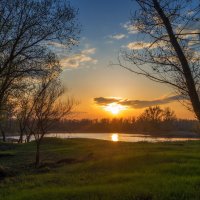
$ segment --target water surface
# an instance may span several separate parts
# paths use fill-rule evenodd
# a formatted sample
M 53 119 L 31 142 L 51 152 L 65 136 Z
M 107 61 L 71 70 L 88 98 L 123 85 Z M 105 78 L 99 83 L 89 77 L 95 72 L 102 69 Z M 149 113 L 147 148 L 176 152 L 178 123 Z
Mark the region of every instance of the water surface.
M 47 134 L 46 137 L 53 137 L 66 139 L 69 138 L 80 138 L 95 139 L 111 141 L 116 142 L 120 141 L 125 142 L 153 142 L 151 143 L 160 142 L 166 142 L 185 141 L 196 140 L 200 140 L 200 138 L 178 138 L 174 137 L 170 138 L 164 137 L 153 137 L 149 135 L 139 134 L 132 134 L 114 133 L 49 133 L 51 134 Z M 16 136 L 12 136 L 7 138 L 13 139 L 17 139 L 20 137 Z M 31 140 L 34 140 L 34 137 L 32 137 Z

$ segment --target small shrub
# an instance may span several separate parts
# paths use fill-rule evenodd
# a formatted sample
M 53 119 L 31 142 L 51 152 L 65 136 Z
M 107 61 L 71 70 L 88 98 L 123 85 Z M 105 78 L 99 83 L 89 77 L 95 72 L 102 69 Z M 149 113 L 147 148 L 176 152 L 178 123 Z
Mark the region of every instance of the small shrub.
M 6 177 L 11 175 L 11 172 L 7 169 L 9 168 L 6 168 L 0 165 L 0 179 L 4 179 Z

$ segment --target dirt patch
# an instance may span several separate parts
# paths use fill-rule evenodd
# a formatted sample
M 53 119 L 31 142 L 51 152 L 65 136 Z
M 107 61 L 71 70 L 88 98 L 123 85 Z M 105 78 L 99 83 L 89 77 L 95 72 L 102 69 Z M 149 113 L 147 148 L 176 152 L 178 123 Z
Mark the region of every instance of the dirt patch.
M 15 149 L 14 145 L 10 144 L 6 145 L 8 144 L 0 144 L 0 151 L 6 151 Z
M 0 158 L 2 158 L 13 157 L 14 155 L 15 154 L 7 153 L 3 153 L 1 154 L 0 152 Z
M 93 159 L 93 153 L 89 153 L 89 154 L 83 157 L 77 158 L 66 158 L 59 160 L 55 162 L 49 162 L 41 163 L 40 168 L 39 166 L 40 170 L 42 168 L 52 168 L 59 167 L 61 165 L 66 164 L 66 165 L 79 163 L 86 162 L 92 159 Z
M 16 175 L 16 172 L 13 171 L 6 167 L 4 167 L 0 165 L 0 180 L 1 180 L 7 177 L 11 177 Z

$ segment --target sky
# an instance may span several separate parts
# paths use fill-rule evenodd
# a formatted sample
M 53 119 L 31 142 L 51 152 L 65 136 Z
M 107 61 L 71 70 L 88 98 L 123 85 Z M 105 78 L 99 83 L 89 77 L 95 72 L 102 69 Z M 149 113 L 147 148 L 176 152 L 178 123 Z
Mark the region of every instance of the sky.
M 76 113 L 74 118 L 94 118 L 117 117 L 137 117 L 143 110 L 149 106 L 158 105 L 162 107 L 171 107 L 176 113 L 179 118 L 193 118 L 193 115 L 175 99 L 175 95 L 170 87 L 157 83 L 151 81 L 145 78 L 132 73 L 116 65 L 112 65 L 112 63 L 116 64 L 120 49 L 127 48 L 138 39 L 139 35 L 129 24 L 129 20 L 132 12 L 137 9 L 137 5 L 130 0 L 71 0 L 72 7 L 79 8 L 78 20 L 81 25 L 80 41 L 77 47 L 73 48 L 70 52 L 61 48 L 61 50 L 64 55 L 61 60 L 64 70 L 62 74 L 62 80 L 67 89 L 67 93 L 76 100 L 78 104 L 75 109 Z M 106 106 L 112 103 L 111 108 Z M 116 109 L 116 103 L 118 106 Z

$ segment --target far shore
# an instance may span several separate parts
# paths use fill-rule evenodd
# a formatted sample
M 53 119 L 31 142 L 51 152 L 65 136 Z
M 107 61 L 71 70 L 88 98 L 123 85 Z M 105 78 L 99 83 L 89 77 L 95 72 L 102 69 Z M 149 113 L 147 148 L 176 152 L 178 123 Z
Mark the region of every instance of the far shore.
M 200 133 L 189 131 L 148 131 L 150 132 L 144 131 L 126 132 L 108 131 L 109 132 L 85 132 L 81 131 L 77 132 L 61 131 L 51 131 L 47 134 L 55 133 L 56 134 L 60 133 L 65 134 L 65 133 L 68 134 L 101 134 L 110 133 L 127 134 L 131 134 L 135 135 L 135 134 L 139 135 L 139 134 L 147 136 L 156 137 L 174 138 L 200 138 Z M 19 134 L 18 133 L 14 133 L 12 134 L 7 134 L 7 137 L 15 136 L 19 136 Z M 1 135 L 0 137 L 1 139 Z
M 74 134 L 78 133 L 93 134 L 102 133 L 100 134 L 109 133 L 128 134 L 139 134 L 154 137 L 160 137 L 175 138 L 173 137 L 180 138 L 200 138 L 200 133 L 187 131 L 143 131 L 127 132 L 119 132 L 115 131 L 109 132 L 69 132 L 55 131 L 53 132 L 48 132 L 51 133 L 63 133 L 70 134 L 70 133 Z

